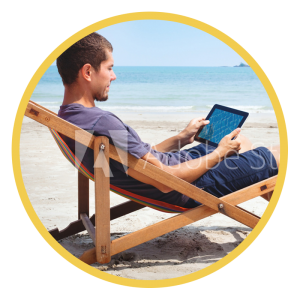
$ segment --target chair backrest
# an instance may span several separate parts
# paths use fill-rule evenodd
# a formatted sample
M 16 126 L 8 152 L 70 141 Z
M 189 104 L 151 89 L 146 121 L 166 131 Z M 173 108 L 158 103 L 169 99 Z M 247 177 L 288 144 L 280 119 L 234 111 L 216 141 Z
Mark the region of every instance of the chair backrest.
M 115 193 L 120 195 L 126 198 L 144 205 L 163 212 L 172 213 L 180 213 L 189 210 L 189 209 L 166 203 L 145 197 L 138 195 L 122 189 L 113 185 L 110 185 L 110 190 Z M 53 129 L 49 128 L 50 131 L 58 146 L 63 154 L 71 163 L 74 166 L 85 176 L 94 181 L 94 175 L 88 171 L 85 167 L 75 155 L 64 141 L 58 132 Z

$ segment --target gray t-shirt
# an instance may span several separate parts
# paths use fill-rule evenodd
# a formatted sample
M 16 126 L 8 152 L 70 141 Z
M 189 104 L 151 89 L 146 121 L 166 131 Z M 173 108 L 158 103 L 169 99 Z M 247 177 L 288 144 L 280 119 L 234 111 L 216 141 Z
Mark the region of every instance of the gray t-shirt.
M 96 107 L 87 108 L 80 104 L 71 104 L 61 106 L 57 116 L 81 128 L 90 132 L 96 136 L 105 136 L 109 138 L 109 143 L 126 151 L 135 157 L 140 158 L 150 152 L 162 163 L 170 166 L 179 164 L 188 160 L 192 159 L 187 152 L 183 150 L 173 153 L 169 152 L 163 153 L 155 150 L 151 148 L 150 144 L 143 142 L 135 131 L 129 126 L 124 123 L 114 114 Z M 183 206 L 189 198 L 176 191 L 168 193 L 163 193 L 151 185 L 145 184 L 134 179 L 126 174 L 127 167 L 116 161 L 110 159 L 110 164 L 111 176 L 110 180 L 111 184 L 135 194 L 175 205 Z M 93 164 L 94 166 L 93 150 L 84 146 L 65 136 L 61 136 L 70 148 L 80 160 L 85 167 L 92 173 L 94 173 Z

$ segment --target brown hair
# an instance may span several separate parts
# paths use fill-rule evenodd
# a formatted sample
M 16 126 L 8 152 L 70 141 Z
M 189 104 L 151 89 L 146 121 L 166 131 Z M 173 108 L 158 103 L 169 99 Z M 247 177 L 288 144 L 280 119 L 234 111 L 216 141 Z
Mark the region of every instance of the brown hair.
M 57 58 L 57 65 L 58 71 L 62 79 L 64 85 L 69 85 L 75 82 L 77 78 L 79 70 L 86 64 L 89 63 L 98 72 L 101 62 L 107 60 L 106 51 L 108 50 L 112 52 L 113 48 L 109 41 L 108 41 L 102 36 L 95 32 L 94 32 L 80 40 L 74 44 L 70 47 Z

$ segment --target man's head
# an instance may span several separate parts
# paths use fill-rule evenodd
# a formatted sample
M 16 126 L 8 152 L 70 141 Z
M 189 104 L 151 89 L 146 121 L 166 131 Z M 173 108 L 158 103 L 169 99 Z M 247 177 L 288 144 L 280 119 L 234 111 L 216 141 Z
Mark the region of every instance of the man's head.
M 112 45 L 102 36 L 96 33 L 92 33 L 77 42 L 70 47 L 57 58 L 57 67 L 62 79 L 64 85 L 69 85 L 75 82 L 77 78 L 79 70 L 86 64 L 90 64 L 97 72 L 99 70 L 101 62 L 107 59 L 107 51 L 112 52 L 113 50 Z

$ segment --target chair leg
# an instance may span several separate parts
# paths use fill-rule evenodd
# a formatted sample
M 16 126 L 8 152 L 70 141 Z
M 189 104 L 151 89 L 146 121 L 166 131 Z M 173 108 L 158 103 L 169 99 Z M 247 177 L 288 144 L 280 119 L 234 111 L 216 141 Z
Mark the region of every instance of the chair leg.
M 273 191 L 269 192 L 265 194 L 261 195 L 261 197 L 268 201 L 270 201 L 271 198 L 273 194 Z
M 93 224 L 86 214 L 85 215 L 84 213 L 80 215 L 82 222 L 89 235 L 93 241 L 95 245 L 95 229 Z
M 109 196 L 110 188 L 110 184 L 109 153 L 109 142 L 107 137 L 100 136 L 95 138 L 94 145 L 94 168 L 95 190 L 95 223 L 96 231 L 95 235 L 96 239 L 96 256 L 97 262 L 102 263 L 107 263 L 111 260 L 110 249 L 110 194 Z
M 81 219 L 70 223 L 67 227 L 61 230 L 57 228 L 50 230 L 49 229 L 49 233 L 53 236 L 54 239 L 59 240 L 73 235 L 86 230 L 86 229 L 83 224 Z M 113 220 L 143 208 L 145 208 L 145 206 L 141 204 L 132 201 L 128 201 L 115 206 L 110 209 L 110 220 Z M 95 225 L 95 215 L 94 215 L 90 217 L 91 224 Z
M 78 220 L 82 219 L 80 217 L 81 214 L 86 214 L 89 218 L 89 179 L 80 172 L 78 170 Z

